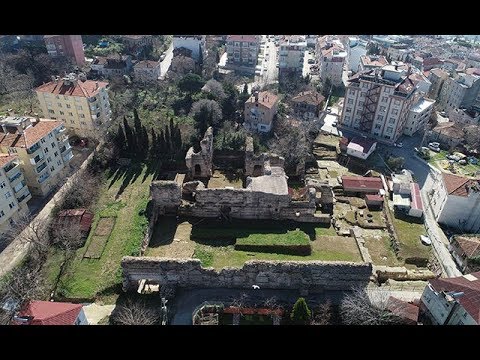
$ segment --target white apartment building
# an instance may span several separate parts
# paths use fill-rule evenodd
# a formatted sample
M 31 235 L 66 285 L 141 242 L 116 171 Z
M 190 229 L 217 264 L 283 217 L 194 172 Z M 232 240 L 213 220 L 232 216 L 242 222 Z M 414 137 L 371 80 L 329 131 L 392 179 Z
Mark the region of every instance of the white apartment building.
M 325 82 L 328 78 L 334 86 L 340 86 L 342 83 L 342 77 L 343 69 L 347 56 L 347 52 L 339 39 L 327 35 L 318 39 L 316 49 L 316 54 L 319 65 L 319 75 L 322 82 Z
M 183 35 L 181 36 L 173 36 L 173 48 L 175 49 L 182 48 L 186 48 L 192 52 L 192 57 L 197 63 L 200 59 L 200 53 L 205 60 L 206 55 L 206 35 Z
M 45 119 L 38 119 L 23 117 L 9 117 L 0 119 L 0 152 L 6 154 L 17 156 L 25 178 L 26 183 L 32 195 L 42 196 L 46 196 L 60 184 L 64 179 L 68 171 L 68 165 L 73 156 L 72 148 L 69 143 L 64 124 L 60 121 L 56 121 Z
M 107 90 L 108 82 L 86 80 L 71 74 L 63 78 L 56 78 L 52 81 L 42 85 L 35 89 L 44 117 L 55 120 L 61 120 L 69 131 L 74 134 L 81 137 L 92 137 L 102 133 L 110 119 L 111 115 L 110 105 Z
M 2 238 L 16 219 L 22 215 L 28 212 L 27 202 L 31 199 L 31 195 L 27 185 L 17 156 L 0 153 L 0 239 Z
M 247 73 L 254 73 L 257 62 L 260 49 L 260 36 L 256 35 L 228 35 L 226 40 L 227 58 L 226 68 Z
M 460 108 L 469 108 L 477 102 L 478 102 L 477 97 L 479 96 L 480 84 L 480 76 L 469 74 L 460 73 L 454 77 L 448 77 L 444 82 L 439 95 L 439 104 L 443 110 L 449 113 L 453 110 Z
M 364 135 L 370 136 L 387 143 L 393 143 L 403 133 L 410 110 L 415 100 L 416 87 L 408 77 L 408 73 L 404 68 L 397 65 L 387 65 L 381 68 L 358 73 L 349 78 L 346 90 L 344 104 L 339 122 L 341 126 L 354 130 Z
M 349 38 L 348 57 L 348 70 L 354 73 L 358 72 L 358 68 L 360 64 L 360 60 L 362 56 L 365 56 L 367 52 L 366 47 L 366 42 L 363 41 L 356 38 Z
M 424 97 L 420 97 L 414 104 L 410 110 L 404 130 L 404 134 L 411 136 L 419 130 L 424 129 L 430 117 L 434 107 L 435 101 Z
M 304 64 L 304 58 L 305 52 L 307 48 L 307 43 L 304 37 L 302 36 L 293 35 L 286 38 L 280 42 L 279 49 L 279 78 L 281 79 L 290 74 L 294 74 L 300 77 L 302 77 L 303 68 Z

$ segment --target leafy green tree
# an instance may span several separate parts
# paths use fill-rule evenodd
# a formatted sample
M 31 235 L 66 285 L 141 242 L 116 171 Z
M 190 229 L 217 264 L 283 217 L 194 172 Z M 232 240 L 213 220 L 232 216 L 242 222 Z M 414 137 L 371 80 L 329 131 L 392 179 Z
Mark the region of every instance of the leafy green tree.
M 293 307 L 292 311 L 290 315 L 292 321 L 296 323 L 302 324 L 306 324 L 310 321 L 311 317 L 311 311 L 308 307 L 307 303 L 303 297 L 300 297 L 296 302 Z
M 192 94 L 199 92 L 204 85 L 205 85 L 205 81 L 198 75 L 197 74 L 189 73 L 179 80 L 178 85 L 178 87 L 181 91 L 186 92 Z

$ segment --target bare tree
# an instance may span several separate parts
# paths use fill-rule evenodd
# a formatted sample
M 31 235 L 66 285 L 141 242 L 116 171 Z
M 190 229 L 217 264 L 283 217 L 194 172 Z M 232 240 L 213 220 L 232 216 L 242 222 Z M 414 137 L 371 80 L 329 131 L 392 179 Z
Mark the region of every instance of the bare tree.
M 465 136 L 464 134 L 465 143 L 472 147 L 472 148 L 480 150 L 480 126 L 476 125 L 470 125 L 465 127 L 464 126 L 464 130 Z
M 147 306 L 143 301 L 128 299 L 124 304 L 117 307 L 112 315 L 112 319 L 115 325 L 154 325 L 158 323 L 160 319 L 160 313 L 154 309 Z
M 330 325 L 332 320 L 333 314 L 332 304 L 331 303 L 329 299 L 328 301 L 322 304 L 318 307 L 318 310 L 314 312 L 313 320 L 312 321 L 312 325 Z
M 205 91 L 209 92 L 216 100 L 221 100 L 225 98 L 226 96 L 224 89 L 222 84 L 214 79 L 209 79 L 205 85 Z
M 403 324 L 403 320 L 387 309 L 388 297 L 389 299 L 388 293 L 384 291 L 375 291 L 370 293 L 370 297 L 366 289 L 362 288 L 355 288 L 352 292 L 346 295 L 342 300 L 340 307 L 340 311 L 343 323 L 349 325 L 394 325 Z
M 95 194 L 100 184 L 98 176 L 96 176 L 90 172 L 86 171 L 81 174 L 81 175 L 74 178 L 72 183 L 70 187 L 65 195 L 63 199 L 58 206 L 61 209 L 71 209 L 87 207 L 90 205 L 94 197 L 91 194 Z

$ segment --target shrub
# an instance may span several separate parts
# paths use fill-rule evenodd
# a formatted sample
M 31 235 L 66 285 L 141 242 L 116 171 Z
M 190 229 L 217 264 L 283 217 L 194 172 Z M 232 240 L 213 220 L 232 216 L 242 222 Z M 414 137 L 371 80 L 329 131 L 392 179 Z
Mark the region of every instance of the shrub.
M 291 320 L 295 322 L 295 323 L 304 324 L 308 323 L 311 317 L 311 311 L 308 307 L 307 303 L 303 297 L 300 297 L 296 302 L 293 307 L 291 314 L 290 313 Z

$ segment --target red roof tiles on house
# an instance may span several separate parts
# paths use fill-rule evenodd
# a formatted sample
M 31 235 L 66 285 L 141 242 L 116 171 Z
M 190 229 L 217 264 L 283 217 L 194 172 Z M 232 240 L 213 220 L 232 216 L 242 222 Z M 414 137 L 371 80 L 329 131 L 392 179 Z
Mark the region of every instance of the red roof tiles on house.
M 262 91 L 264 92 L 259 92 L 258 97 L 258 103 L 270 109 L 271 108 L 276 104 L 278 100 L 277 96 L 267 91 Z M 249 99 L 248 99 L 246 103 L 254 103 L 256 102 L 254 93 Z
M 478 323 L 480 323 L 480 272 L 476 272 L 470 274 L 452 278 L 439 278 L 430 280 L 429 283 L 435 291 L 439 292 L 443 291 L 450 292 L 464 292 L 463 296 L 457 298 L 457 300 L 473 318 Z
M 4 146 L 9 147 L 29 148 L 56 128 L 61 126 L 64 124 L 60 121 L 45 119 L 41 119 L 38 121 L 32 121 L 35 119 L 31 119 L 33 125 L 23 130 L 23 134 L 19 134 L 18 131 L 5 133 L 0 130 L 0 145 Z
M 381 189 L 383 189 L 383 185 L 382 181 L 380 177 L 370 177 L 348 176 L 342 176 L 342 180 L 343 188 L 348 191 L 349 190 L 360 189 L 369 190 L 377 192 Z
M 387 303 L 387 309 L 397 316 L 403 319 L 407 323 L 412 325 L 416 325 L 418 320 L 419 312 L 419 307 L 415 305 L 396 298 L 392 296 L 390 296 Z
M 25 308 L 20 312 L 19 316 L 24 317 L 34 317 L 27 325 L 74 325 L 77 318 L 82 308 L 81 304 L 66 303 L 60 302 L 39 301 L 35 300 L 36 301 L 30 301 Z
M 444 183 L 446 188 L 449 195 L 453 195 L 467 197 L 469 192 L 469 187 L 475 185 L 478 181 L 473 180 L 463 177 L 451 174 L 446 173 L 442 173 Z
M 62 224 L 79 224 L 81 230 L 86 232 L 90 229 L 93 222 L 93 213 L 92 213 L 85 209 L 81 208 L 82 209 L 69 209 L 60 211 L 57 217 L 57 221 Z
M 258 42 L 259 40 L 257 36 L 258 35 L 228 35 L 227 37 L 227 41 L 249 42 Z
M 97 95 L 100 89 L 106 87 L 108 84 L 108 82 L 96 81 L 89 80 L 83 81 L 79 80 L 72 82 L 68 85 L 64 84 L 64 80 L 60 78 L 60 80 L 47 83 L 40 86 L 35 89 L 38 92 L 44 92 L 59 95 L 64 95 L 78 97 L 91 97 Z
M 2 154 L 0 154 L 0 168 L 1 168 L 10 162 L 16 159 L 18 157 L 14 155 Z
M 292 99 L 293 102 L 301 103 L 305 103 L 313 105 L 320 105 L 325 101 L 325 97 L 322 95 L 315 91 L 306 91 L 298 94 L 294 97 Z
M 467 257 L 467 258 L 471 258 L 475 257 L 480 256 L 480 237 L 474 237 L 456 236 L 455 239 L 457 242 L 460 248 Z
M 416 183 L 412 183 L 410 184 L 411 192 L 411 208 L 421 210 L 423 210 L 423 205 L 421 197 L 419 185 Z
M 368 203 L 370 201 L 377 202 L 383 202 L 384 200 L 382 196 L 381 195 L 373 194 L 367 194 L 365 197 Z

